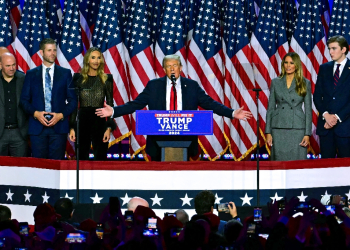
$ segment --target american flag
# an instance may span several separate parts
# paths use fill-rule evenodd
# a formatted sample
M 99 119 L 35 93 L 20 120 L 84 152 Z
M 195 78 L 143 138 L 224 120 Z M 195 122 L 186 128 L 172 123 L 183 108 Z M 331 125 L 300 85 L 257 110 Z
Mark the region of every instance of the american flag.
M 190 78 L 198 82 L 208 95 L 220 103 L 224 103 L 224 93 L 223 89 L 224 83 L 223 53 L 220 20 L 219 16 L 220 10 L 217 2 L 209 0 L 202 0 L 201 3 L 195 27 L 193 31 L 193 37 L 189 44 L 188 57 L 188 74 Z M 208 154 L 210 159 L 216 159 L 227 150 L 228 144 L 223 133 L 224 125 L 223 117 L 214 114 L 213 135 L 207 136 L 199 136 L 199 143 L 205 153 Z
M 257 129 L 256 119 L 257 109 L 255 101 L 255 94 L 252 90 L 255 84 L 253 70 L 251 63 L 251 50 L 249 38 L 249 32 L 246 27 L 245 8 L 243 0 L 235 0 L 228 3 L 225 14 L 224 27 L 224 42 L 225 64 L 225 105 L 231 108 L 236 109 L 243 106 L 253 114 L 255 119 L 249 119 L 248 122 L 238 121 L 225 118 L 225 133 L 228 137 L 230 142 L 230 151 L 234 155 L 236 160 L 244 157 L 256 147 L 256 127 Z
M 321 15 L 322 23 L 324 27 L 324 32 L 326 36 L 326 40 L 327 39 L 329 31 L 330 16 L 330 12 L 329 1 L 327 0 L 321 0 Z M 333 5 L 335 2 L 337 1 L 333 1 Z M 347 7 L 348 8 L 349 4 Z
M 97 16 L 98 11 L 99 13 L 99 6 L 100 0 L 79 0 L 80 20 L 81 30 L 83 43 L 86 50 L 90 48 L 91 44 L 93 30 L 96 22 Z
M 257 25 L 251 39 L 252 53 L 252 59 L 256 84 L 257 88 L 261 89 L 259 100 L 259 119 L 261 126 L 261 134 L 264 135 L 266 120 L 266 112 L 268 103 L 269 87 L 272 79 L 278 76 L 280 72 L 281 63 L 282 59 L 289 49 L 284 20 L 282 14 L 281 5 L 280 1 L 264 1 L 261 6 Z
M 103 54 L 105 62 L 105 72 L 113 75 L 114 85 L 113 91 L 114 105 L 119 106 L 124 104 L 129 101 L 129 95 L 130 97 L 127 75 L 126 71 L 125 54 L 123 43 L 122 32 L 120 20 L 118 16 L 122 14 L 121 1 L 110 1 L 102 0 L 101 2 L 95 27 L 93 32 L 92 41 L 93 46 L 100 48 Z M 111 136 L 110 143 L 112 145 L 130 135 L 131 128 L 129 114 L 121 117 L 115 118 L 115 122 L 117 123 L 117 128 Z
M 295 0 L 282 0 L 282 8 L 283 16 L 285 20 L 286 28 L 286 32 L 288 40 L 290 43 L 294 31 L 298 13 L 297 12 L 297 8 Z
M 164 7 L 165 3 L 163 0 L 153 0 L 149 1 L 149 6 L 150 10 L 149 14 L 150 18 L 150 26 L 152 34 L 151 37 L 152 38 L 152 42 L 155 46 L 160 30 L 161 20 L 162 20 Z
M 161 77 L 166 76 L 162 66 L 162 61 L 165 55 L 176 54 L 180 56 L 183 67 L 181 76 L 187 76 L 186 55 L 186 34 L 182 33 L 184 32 L 185 21 L 183 17 L 184 11 L 184 6 L 180 0 L 170 0 L 165 2 L 164 11 L 162 17 L 161 27 L 158 36 L 155 48 L 155 69 L 157 77 Z
M 62 22 L 62 18 L 63 18 L 62 14 L 62 10 L 60 2 L 60 0 L 47 0 L 46 9 L 46 14 L 48 26 L 49 26 L 50 36 L 52 38 L 58 43 L 60 42 L 62 27 L 61 28 Z
M 328 49 L 326 45 L 326 40 L 321 15 L 320 9 L 321 2 L 317 0 L 306 0 L 300 2 L 298 21 L 297 26 L 294 32 L 291 43 L 291 50 L 299 54 L 303 65 L 304 76 L 311 81 L 312 94 L 314 93 L 316 80 L 320 65 L 331 60 L 330 59 Z M 313 103 L 312 107 L 313 109 L 313 116 L 312 135 L 310 139 L 311 151 L 316 154 L 319 154 L 319 140 L 316 134 L 317 116 L 318 113 Z
M 253 0 L 245 0 L 244 3 L 244 7 L 246 23 L 247 28 L 248 32 L 249 38 L 250 39 L 253 32 L 254 32 L 256 24 L 257 24 L 257 16 L 255 6 L 255 1 Z
M 331 19 L 330 21 L 328 37 L 331 37 L 337 35 L 342 35 L 348 41 L 350 41 L 350 20 L 349 1 L 347 0 L 339 0 L 333 3 L 333 5 Z M 349 52 L 347 56 L 348 57 L 350 56 Z
M 6 47 L 12 52 L 14 52 L 12 47 L 11 45 L 13 41 L 12 30 L 11 22 L 10 21 L 9 9 L 6 3 L 6 1 L 1 0 L 0 3 L 0 18 L 1 22 L 0 41 L 0 47 Z
M 21 18 L 21 14 L 22 12 L 19 0 L 7 0 L 7 4 L 10 10 L 10 18 L 12 27 L 13 37 L 16 37 L 18 26 L 19 28 L 19 23 Z
M 188 41 L 189 42 L 192 38 L 193 32 L 193 30 L 196 24 L 196 19 L 198 15 L 199 9 L 199 1 L 197 0 L 186 0 L 185 4 L 186 4 L 184 17 L 186 25 L 184 27 L 184 32 L 183 32 L 187 37 L 187 45 L 189 45 Z
M 42 63 L 42 59 L 39 53 L 39 45 L 40 41 L 46 38 L 50 37 L 48 25 L 46 21 L 45 11 L 46 7 L 46 3 L 44 1 L 34 0 L 27 0 L 24 5 L 20 23 L 15 41 L 16 57 L 19 70 L 26 72 L 30 69 L 34 68 L 38 66 Z
M 133 1 L 129 0 L 127 3 L 125 28 L 124 37 L 125 52 L 128 80 L 129 78 L 130 98 L 131 101 L 135 99 L 143 90 L 149 80 L 155 79 L 154 64 L 153 45 L 152 45 L 150 24 L 149 17 L 149 11 L 146 0 Z M 132 130 L 130 144 L 130 152 L 133 157 L 139 152 L 145 149 L 146 141 L 146 136 L 140 135 L 136 135 L 135 131 L 135 112 L 130 116 L 131 120 Z
M 61 39 L 58 48 L 57 59 L 60 65 L 61 66 L 70 69 L 72 73 L 80 71 L 83 61 L 83 46 L 82 42 L 81 33 L 79 9 L 78 0 L 66 0 L 65 2 L 63 23 L 62 24 L 62 28 Z

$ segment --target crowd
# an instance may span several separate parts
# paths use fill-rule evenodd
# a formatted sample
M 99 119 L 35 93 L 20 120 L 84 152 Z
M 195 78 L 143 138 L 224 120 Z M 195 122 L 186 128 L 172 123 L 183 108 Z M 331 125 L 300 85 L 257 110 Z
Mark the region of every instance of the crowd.
M 5 206 L 0 206 L 0 249 L 116 249 L 120 250 L 141 249 L 193 250 L 216 249 L 230 250 L 239 249 L 350 249 L 350 226 L 349 209 L 347 204 L 340 205 L 336 198 L 331 200 L 339 204 L 333 205 L 330 210 L 327 204 L 332 201 L 322 199 L 321 201 L 314 199 L 309 200 L 306 206 L 296 198 L 284 200 L 283 207 L 281 201 L 268 204 L 269 215 L 265 215 L 258 212 L 247 218 L 239 218 L 235 204 L 231 202 L 227 203 L 226 207 L 232 219 L 228 221 L 222 221 L 214 212 L 215 195 L 210 191 L 204 190 L 197 194 L 194 203 L 196 214 L 190 219 L 185 211 L 180 209 L 173 213 L 166 213 L 163 218 L 159 218 L 149 206 L 147 201 L 139 197 L 135 197 L 130 200 L 123 216 L 118 198 L 111 196 L 110 201 L 101 214 L 98 222 L 88 219 L 78 223 L 72 221 L 74 206 L 71 200 L 67 198 L 60 198 L 53 207 L 47 203 L 38 205 L 33 214 L 35 225 L 31 226 L 11 218 L 11 210 Z

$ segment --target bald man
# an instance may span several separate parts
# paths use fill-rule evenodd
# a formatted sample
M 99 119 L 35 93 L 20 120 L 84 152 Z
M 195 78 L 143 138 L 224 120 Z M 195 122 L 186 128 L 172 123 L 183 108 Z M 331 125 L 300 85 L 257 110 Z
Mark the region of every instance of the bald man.
M 137 206 L 141 205 L 142 206 L 149 207 L 149 203 L 144 199 L 140 197 L 134 197 L 131 199 L 130 200 L 127 205 L 127 209 L 128 211 L 132 211 L 134 212 L 137 207 Z
M 5 47 L 0 47 L 0 58 L 2 54 L 6 53 L 10 53 L 10 51 Z M 0 64 L 0 71 L 1 69 L 1 62 Z
M 10 156 L 23 157 L 27 156 L 27 142 L 28 118 L 22 109 L 19 104 L 20 98 L 25 76 L 23 73 L 16 71 L 16 60 L 13 54 L 5 51 L 0 57 L 0 64 L 2 68 L 0 71 L 0 156 Z

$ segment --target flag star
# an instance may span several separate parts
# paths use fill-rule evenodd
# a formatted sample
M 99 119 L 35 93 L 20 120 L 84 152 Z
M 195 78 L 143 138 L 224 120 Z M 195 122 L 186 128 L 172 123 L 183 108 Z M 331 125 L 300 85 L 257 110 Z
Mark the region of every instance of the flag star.
M 66 191 L 65 197 L 59 197 L 62 198 L 67 198 L 71 200 L 75 197 L 69 197 L 67 192 Z
M 44 196 L 42 196 L 43 198 L 43 203 L 48 203 L 48 198 L 49 200 L 50 196 L 47 196 L 47 193 L 46 190 Z
M 123 206 L 128 203 L 131 199 L 132 198 L 127 196 L 129 195 L 126 193 L 124 197 L 119 197 L 122 198 L 120 199 L 124 201 L 123 202 L 122 206 Z
M 327 201 L 328 199 L 329 201 L 332 194 L 328 194 L 327 191 L 328 190 L 326 190 L 324 195 L 320 195 L 323 197 L 326 197 Z M 350 193 L 350 190 L 349 191 Z
M 245 204 L 249 204 L 247 205 L 251 206 L 250 200 L 254 198 L 252 197 L 248 197 L 247 192 L 244 197 L 240 197 L 240 198 L 243 202 L 242 201 L 242 206 Z
M 159 204 L 157 205 L 161 206 L 160 201 L 164 198 L 158 198 L 157 193 L 156 193 L 154 198 L 149 198 L 153 201 L 152 206 L 154 206 L 155 204 Z
M 25 202 L 28 201 L 30 202 L 30 198 L 32 194 L 29 194 L 29 192 L 27 188 L 27 192 L 28 193 L 24 194 L 25 198 Z
M 93 204 L 95 204 L 100 203 L 100 202 L 103 198 L 104 197 L 99 197 L 97 193 L 96 191 L 95 197 L 91 197 L 89 198 L 93 200 Z
M 11 193 L 11 192 L 10 188 L 8 193 L 6 193 L 7 197 L 7 202 L 9 200 L 13 201 L 12 198 L 12 197 L 14 193 Z
M 189 204 L 187 205 L 191 206 L 190 201 L 194 198 L 189 198 L 187 194 L 188 193 L 186 193 L 184 198 L 179 198 L 183 201 L 182 206 L 184 206 L 185 204 Z
M 300 202 L 305 202 L 307 197 L 309 196 L 304 196 L 303 192 L 301 192 L 301 196 L 296 196 L 298 197 Z
M 278 201 L 282 199 L 283 199 L 283 197 L 279 197 L 277 193 L 278 192 L 276 192 L 274 197 L 269 197 L 271 198 L 273 202 Z
M 217 192 L 215 195 L 215 200 L 214 204 L 220 204 L 220 203 L 223 198 L 224 197 L 218 197 Z
M 349 193 L 345 193 L 345 194 L 348 198 L 349 200 L 350 198 L 350 191 L 349 189 Z

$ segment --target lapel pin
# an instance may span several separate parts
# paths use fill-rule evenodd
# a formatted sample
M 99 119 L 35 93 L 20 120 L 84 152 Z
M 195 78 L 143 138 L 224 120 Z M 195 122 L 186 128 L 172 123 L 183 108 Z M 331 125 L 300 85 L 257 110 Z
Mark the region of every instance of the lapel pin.
M 187 87 L 187 85 L 183 85 L 186 87 Z M 350 70 L 350 67 L 349 68 Z

